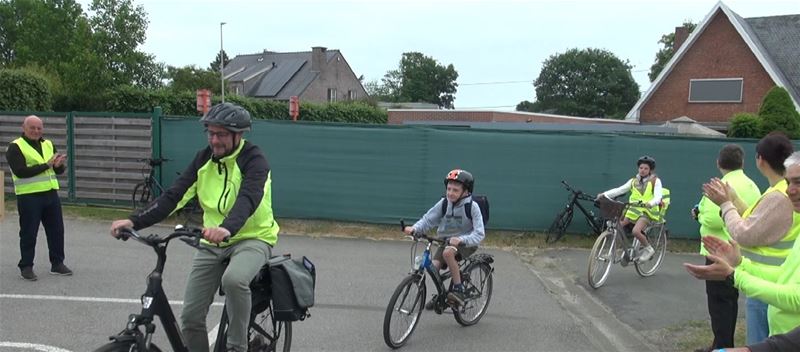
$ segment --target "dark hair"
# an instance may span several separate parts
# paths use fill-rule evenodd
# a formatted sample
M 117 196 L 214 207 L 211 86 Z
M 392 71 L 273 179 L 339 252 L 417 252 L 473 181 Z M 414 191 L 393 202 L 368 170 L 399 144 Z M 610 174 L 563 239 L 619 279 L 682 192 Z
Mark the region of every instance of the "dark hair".
M 727 144 L 720 150 L 718 158 L 718 164 L 720 168 L 727 170 L 737 170 L 743 168 L 744 151 L 742 147 L 736 144 Z
M 794 149 L 790 140 L 783 132 L 774 131 L 765 136 L 757 143 L 756 150 L 757 155 L 767 162 L 771 169 L 782 175 L 785 171 L 785 168 L 783 164 L 786 158 L 793 153 Z

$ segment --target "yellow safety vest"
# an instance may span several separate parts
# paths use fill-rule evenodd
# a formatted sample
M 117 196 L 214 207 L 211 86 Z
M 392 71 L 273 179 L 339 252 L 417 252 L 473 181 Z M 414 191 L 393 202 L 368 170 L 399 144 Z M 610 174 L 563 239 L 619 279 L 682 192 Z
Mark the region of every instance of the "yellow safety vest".
M 795 240 L 800 232 L 800 214 L 793 212 L 793 220 L 792 225 L 786 235 L 779 241 L 770 245 L 764 246 L 746 247 L 742 245 L 742 255 L 750 259 L 755 265 L 770 266 L 779 266 L 783 263 L 793 247 Z M 742 218 L 745 219 L 752 213 L 755 208 L 766 195 L 771 192 L 780 192 L 785 195 L 788 185 L 787 181 L 784 179 L 773 186 L 767 189 L 759 199 L 743 213 Z
M 21 195 L 60 189 L 53 167 L 48 169 L 32 177 L 26 178 L 20 178 L 12 172 L 12 178 L 16 195 Z M 17 145 L 25 158 L 26 166 L 30 167 L 36 165 L 45 164 L 51 159 L 54 154 L 54 148 L 52 142 L 48 140 L 43 140 L 41 144 L 42 154 L 40 154 L 26 141 L 21 137 L 11 142 Z
M 649 219 L 653 221 L 660 221 L 670 202 L 670 191 L 662 186 L 662 203 L 660 211 L 657 207 L 652 208 L 644 207 L 638 207 L 630 206 L 624 217 L 634 221 L 638 220 L 643 214 L 648 216 Z M 635 185 L 636 181 L 636 178 L 631 178 L 631 194 L 628 201 L 632 203 L 637 202 L 647 203 L 654 198 L 654 181 L 647 181 L 644 192 L 640 192 Z

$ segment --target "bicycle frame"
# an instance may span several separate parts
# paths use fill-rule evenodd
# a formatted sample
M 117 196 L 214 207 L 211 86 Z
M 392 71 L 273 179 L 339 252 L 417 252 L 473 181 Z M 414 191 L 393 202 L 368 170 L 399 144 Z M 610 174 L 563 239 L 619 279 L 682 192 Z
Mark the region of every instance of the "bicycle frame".
M 424 239 L 428 241 L 425 249 L 419 259 L 414 255 L 417 247 L 416 244 L 412 247 L 412 257 L 415 264 L 412 268 L 412 274 L 419 275 L 424 282 L 426 273 L 430 275 L 435 287 L 437 291 L 437 301 L 435 307 L 435 312 L 440 315 L 447 306 L 446 299 L 446 295 L 448 291 L 444 286 L 444 281 L 450 277 L 449 271 L 441 275 L 438 270 L 433 264 L 433 260 L 431 257 L 431 248 L 434 243 L 438 243 L 439 245 L 443 245 L 444 241 L 439 239 L 430 237 L 426 235 L 422 235 L 417 238 L 410 235 L 417 243 L 420 239 Z M 459 263 L 459 271 L 463 267 L 462 263 Z
M 629 235 L 632 237 L 631 241 L 627 241 L 625 234 L 626 232 L 621 223 L 624 218 L 626 213 L 631 206 L 635 206 L 639 203 L 626 203 L 626 205 L 622 212 L 622 214 L 618 220 L 609 220 L 606 222 L 607 228 L 615 233 L 612 244 L 613 245 L 618 241 L 622 245 L 623 255 L 619 256 L 615 254 L 613 264 L 621 263 L 625 266 L 634 261 L 637 256 L 640 243 L 639 239 L 632 234 Z M 656 226 L 662 226 L 665 224 L 663 207 L 659 206 L 659 216 L 662 220 L 650 223 L 642 230 L 645 234 L 652 228 Z

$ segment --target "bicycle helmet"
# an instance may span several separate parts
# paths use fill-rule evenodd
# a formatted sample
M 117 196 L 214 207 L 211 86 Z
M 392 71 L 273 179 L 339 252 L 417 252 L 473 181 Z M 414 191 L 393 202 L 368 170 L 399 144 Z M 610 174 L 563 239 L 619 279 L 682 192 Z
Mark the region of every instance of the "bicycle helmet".
M 220 126 L 230 131 L 235 133 L 247 131 L 251 130 L 251 117 L 248 111 L 242 107 L 231 103 L 222 103 L 214 106 L 199 120 L 205 125 L 215 125 Z
M 644 163 L 649 165 L 651 170 L 655 170 L 656 166 L 656 162 L 655 159 L 649 156 L 645 155 L 645 156 L 640 157 L 637 162 L 637 167 Z
M 464 170 L 458 169 L 454 169 L 448 173 L 444 181 L 446 187 L 449 181 L 455 181 L 461 183 L 467 191 L 468 190 L 471 194 L 473 191 L 474 183 L 474 179 L 471 173 Z

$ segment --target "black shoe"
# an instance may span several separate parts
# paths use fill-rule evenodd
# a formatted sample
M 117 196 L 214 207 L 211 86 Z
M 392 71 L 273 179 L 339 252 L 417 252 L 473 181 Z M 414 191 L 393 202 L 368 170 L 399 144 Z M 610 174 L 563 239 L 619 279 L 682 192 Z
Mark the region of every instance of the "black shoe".
M 65 276 L 69 276 L 73 275 L 73 272 L 66 266 L 62 263 L 52 267 L 50 271 L 50 274 L 55 275 Z
M 427 302 L 426 303 L 424 307 L 425 310 L 433 310 L 436 303 L 435 303 L 438 298 L 438 295 L 433 295 L 429 301 Z
M 458 307 L 463 305 L 465 301 L 465 295 L 463 292 L 455 291 L 450 291 L 448 294 L 447 298 L 449 302 L 453 305 Z
M 21 272 L 20 277 L 26 280 L 31 281 L 35 281 L 39 278 L 37 276 L 32 269 L 32 267 L 23 267 L 25 268 L 21 268 Z

